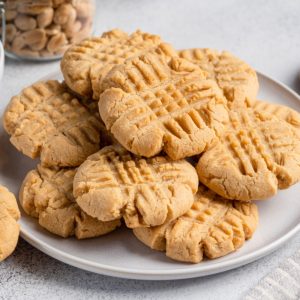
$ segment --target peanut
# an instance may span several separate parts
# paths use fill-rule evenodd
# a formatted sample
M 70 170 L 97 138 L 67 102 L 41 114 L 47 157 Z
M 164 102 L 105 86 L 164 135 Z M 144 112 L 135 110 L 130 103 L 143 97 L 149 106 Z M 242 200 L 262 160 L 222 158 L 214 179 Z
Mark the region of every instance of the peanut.
M 5 15 L 6 21 L 11 21 L 15 19 L 17 15 L 17 12 L 14 10 L 6 10 Z
M 36 43 L 28 44 L 29 48 L 35 51 L 39 51 L 44 49 L 48 41 L 48 39 L 45 32 L 44 31 L 42 35 L 41 33 L 41 37 Z
M 17 28 L 23 31 L 26 31 L 35 29 L 37 26 L 37 22 L 35 18 L 27 16 L 27 15 L 20 14 L 15 18 L 14 22 Z
M 80 31 L 82 27 L 82 23 L 80 21 L 76 21 L 71 25 L 73 26 L 66 26 L 64 30 L 65 33 L 68 38 L 72 38 L 74 36 L 79 32 L 80 32 Z
M 60 5 L 65 3 L 69 3 L 71 1 L 61 0 L 55 0 L 51 1 L 53 2 L 53 7 L 56 8 L 60 6 Z
M 47 50 L 50 52 L 54 53 L 67 44 L 67 39 L 65 34 L 63 33 L 59 33 L 59 34 L 52 36 L 47 45 Z
M 32 15 L 37 15 L 41 13 L 42 13 L 45 8 L 50 6 L 51 8 L 52 2 L 51 0 L 42 0 L 34 1 L 26 0 L 24 1 L 16 1 L 18 2 L 17 9 L 18 12 L 21 13 Z
M 25 32 L 21 35 L 24 39 L 26 45 L 32 45 L 37 43 L 44 38 L 46 34 L 44 30 L 42 29 L 36 29 L 29 31 Z
M 21 35 L 18 36 L 13 40 L 12 45 L 12 51 L 15 52 L 19 50 L 20 50 L 26 46 L 26 44 L 24 40 L 24 37 Z
M 72 5 L 70 4 L 61 4 L 57 9 L 54 16 L 54 23 L 59 25 L 63 25 L 67 23 L 69 19 L 71 14 L 72 14 L 74 9 Z
M 73 31 L 77 32 L 81 29 L 79 27 L 78 29 L 78 24 L 76 28 L 74 28 L 77 14 L 76 16 L 76 10 L 72 7 L 69 12 L 69 18 L 67 22 L 63 27 L 64 30 L 68 37 L 72 36 L 73 35 L 72 33 Z
M 11 24 L 7 24 L 6 29 L 6 42 L 12 42 L 13 38 L 14 39 L 17 34 L 17 27 L 16 29 L 15 25 Z
M 89 18 L 93 16 L 93 5 L 91 5 L 90 1 L 83 0 L 81 1 L 77 1 L 75 5 L 74 6 L 77 12 L 78 19 L 79 18 Z
M 53 20 L 54 12 L 53 8 L 49 7 L 48 7 L 44 9 L 44 11 L 37 16 L 37 23 L 39 28 L 43 28 L 49 26 L 52 22 Z

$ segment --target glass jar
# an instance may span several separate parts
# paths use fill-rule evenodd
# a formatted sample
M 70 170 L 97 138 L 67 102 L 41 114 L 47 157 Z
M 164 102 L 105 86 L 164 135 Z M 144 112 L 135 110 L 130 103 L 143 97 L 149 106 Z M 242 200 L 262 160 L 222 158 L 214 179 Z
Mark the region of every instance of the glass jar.
M 13 57 L 38 60 L 48 60 L 60 58 L 71 44 L 77 43 L 89 36 L 92 32 L 93 20 L 95 9 L 95 0 L 24 0 L 20 1 L 14 0 L 7 0 L 5 1 L 0 1 L 0 10 L 2 10 L 1 34 L 6 54 Z

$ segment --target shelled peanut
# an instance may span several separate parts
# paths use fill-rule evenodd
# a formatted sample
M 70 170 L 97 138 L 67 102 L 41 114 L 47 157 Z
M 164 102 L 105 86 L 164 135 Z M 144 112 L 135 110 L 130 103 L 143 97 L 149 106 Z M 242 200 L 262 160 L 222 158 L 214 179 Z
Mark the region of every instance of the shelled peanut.
M 90 35 L 92 30 L 94 8 L 94 1 L 90 0 L 30 0 L 17 1 L 15 0 L 6 0 L 5 5 L 6 29 L 6 41 L 5 46 L 6 50 L 22 57 L 39 58 L 50 58 L 56 56 L 61 56 L 71 44 L 78 42 Z

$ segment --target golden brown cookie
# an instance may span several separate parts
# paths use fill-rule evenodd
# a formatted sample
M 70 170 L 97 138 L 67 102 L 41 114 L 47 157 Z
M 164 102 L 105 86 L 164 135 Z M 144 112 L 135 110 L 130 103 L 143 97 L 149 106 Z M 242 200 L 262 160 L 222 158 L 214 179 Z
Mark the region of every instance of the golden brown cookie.
M 19 236 L 20 227 L 17 222 L 20 218 L 20 214 L 16 200 L 14 195 L 8 191 L 8 189 L 0 185 L 0 262 L 9 256 L 14 250 L 17 244 Z
M 153 52 L 150 52 L 128 60 L 121 65 L 115 67 L 111 70 L 103 81 L 103 85 L 106 89 L 101 95 L 99 103 L 99 109 L 101 117 L 107 127 L 123 147 L 137 155 L 151 157 L 163 150 L 174 160 L 198 154 L 205 150 L 214 140 L 217 134 L 221 134 L 228 119 L 226 100 L 214 80 L 207 80 L 204 73 L 194 64 L 178 57 L 168 58 L 157 55 Z
M 100 37 L 92 37 L 81 42 L 71 47 L 65 54 L 61 62 L 61 69 L 67 84 L 73 91 L 83 96 L 92 97 L 96 100 L 99 100 L 101 89 L 101 82 L 103 77 L 110 71 L 112 67 L 118 64 L 123 63 L 125 59 L 138 55 L 151 49 L 156 49 L 161 53 L 168 55 L 171 53 L 176 56 L 176 51 L 169 45 L 163 43 L 159 36 L 142 32 L 138 30 L 130 35 L 118 29 L 113 30 L 105 33 Z
M 24 89 L 19 95 L 13 97 L 6 110 L 4 117 L 4 126 L 6 130 L 11 136 L 10 140 L 14 146 L 24 154 L 32 158 L 40 157 L 42 164 L 48 166 L 78 166 L 91 154 L 97 151 L 100 146 L 100 135 L 99 131 L 100 123 L 99 119 L 84 106 L 73 95 L 69 93 L 67 87 L 57 81 L 47 81 L 36 83 L 29 87 Z
M 285 121 L 294 128 L 296 132 L 300 139 L 300 113 L 287 106 L 270 103 L 264 101 L 256 100 L 251 107 L 254 109 L 263 111 L 276 116 L 277 118 Z
M 195 196 L 195 200 L 192 207 L 187 213 L 175 220 L 160 226 L 147 228 L 136 228 L 133 231 L 137 238 L 145 244 L 153 249 L 165 251 L 167 256 L 175 260 L 187 262 L 198 263 L 202 261 L 204 256 L 210 259 L 217 258 L 228 254 L 242 247 L 245 241 L 251 238 L 258 224 L 258 211 L 256 205 L 249 202 L 240 202 L 227 200 L 217 195 L 203 186 L 200 186 L 198 192 Z
M 228 105 L 231 107 L 237 107 L 244 106 L 248 103 L 253 103 L 256 99 L 258 91 L 259 85 L 256 73 L 248 64 L 226 51 L 218 52 L 218 51 L 206 48 L 200 48 L 196 49 L 190 49 L 179 51 L 178 53 L 180 57 L 187 59 L 197 64 L 202 69 L 208 72 L 208 78 L 216 80 L 218 86 L 222 89 L 224 94 L 228 101 Z
M 27 214 L 38 219 L 40 225 L 50 232 L 63 237 L 67 237 L 75 235 L 77 239 L 82 239 L 96 237 L 106 234 L 116 229 L 120 224 L 120 220 L 115 220 L 108 222 L 102 222 L 89 216 L 80 209 L 76 203 L 73 196 L 73 181 L 76 170 L 75 168 L 59 168 L 53 169 L 44 167 L 40 165 L 36 169 L 29 172 L 25 178 L 21 187 L 19 196 L 22 207 Z
M 179 161 L 173 161 L 162 156 L 149 159 L 145 159 L 134 156 L 120 146 L 115 145 L 103 148 L 98 152 L 92 155 L 79 167 L 74 179 L 74 194 L 77 204 L 89 215 L 103 221 L 108 221 L 122 218 L 123 216 L 128 227 L 133 228 L 143 226 L 153 226 L 160 225 L 168 220 L 176 218 L 184 213 L 189 209 L 193 202 L 193 194 L 197 192 L 198 178 L 195 169 L 187 162 L 183 160 Z
M 201 182 L 220 195 L 226 198 L 236 200 L 258 200 L 267 198 L 276 194 L 278 188 L 283 189 L 287 188 L 300 180 L 300 140 L 295 131 L 289 124 L 273 115 L 263 111 L 250 108 L 243 109 L 229 112 L 230 120 L 227 131 L 223 134 L 218 143 L 217 143 L 201 156 L 197 165 L 197 171 Z

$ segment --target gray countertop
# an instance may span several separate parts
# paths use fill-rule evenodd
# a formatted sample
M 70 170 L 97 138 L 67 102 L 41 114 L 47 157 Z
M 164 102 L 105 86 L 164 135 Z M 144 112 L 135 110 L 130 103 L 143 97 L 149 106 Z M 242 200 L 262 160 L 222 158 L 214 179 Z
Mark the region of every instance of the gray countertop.
M 137 28 L 159 34 L 177 48 L 206 47 L 229 50 L 248 62 L 255 68 L 288 85 L 299 93 L 300 89 L 298 74 L 300 70 L 300 1 L 246 1 L 230 0 L 206 1 L 188 0 L 182 1 L 162 0 L 102 0 L 97 2 L 96 26 L 95 30 L 97 34 L 116 26 L 130 32 Z M 117 279 L 94 274 L 63 264 L 35 249 L 24 241 L 20 239 L 16 252 L 9 258 L 0 264 L 0 299 L 160 299 L 238 299 L 273 268 L 278 266 L 280 262 L 300 248 L 300 232 L 282 248 L 262 259 L 237 269 L 208 277 L 187 280 L 158 282 L 147 282 Z M 58 62 L 33 64 L 28 62 L 19 62 L 7 59 L 3 83 L 0 89 L 0 101 L 6 101 L 23 87 L 44 76 L 58 69 Z

